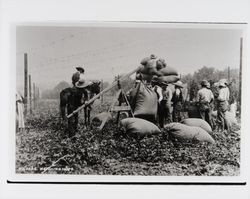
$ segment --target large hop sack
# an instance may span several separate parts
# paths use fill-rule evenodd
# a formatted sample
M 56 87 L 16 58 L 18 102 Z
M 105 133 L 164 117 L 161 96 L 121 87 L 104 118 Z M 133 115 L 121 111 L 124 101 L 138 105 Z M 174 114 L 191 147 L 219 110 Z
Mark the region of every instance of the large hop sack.
M 142 59 L 140 63 L 142 64 L 140 65 L 146 66 L 148 61 L 152 59 L 150 57 L 146 57 Z
M 159 76 L 160 75 L 155 66 L 153 65 L 148 65 L 150 66 L 145 65 L 147 66 L 142 67 L 139 72 L 143 74 L 150 75 L 155 75 Z
M 197 118 L 187 118 L 189 119 L 185 119 L 180 122 L 182 123 L 189 126 L 194 126 L 199 127 L 203 129 L 209 133 L 213 132 L 212 131 L 212 128 L 211 127 L 205 120 Z
M 165 124 L 164 128 L 169 134 L 171 137 L 175 138 L 180 141 L 189 140 L 194 140 L 202 142 L 208 142 L 213 144 L 215 143 L 214 139 L 210 136 L 208 132 L 203 129 L 199 127 L 189 126 L 184 124 L 178 123 L 171 123 L 166 125 Z
M 152 59 L 149 57 L 144 58 L 141 62 L 141 63 L 143 66 L 140 70 L 139 72 L 143 73 L 141 74 L 152 75 L 159 75 L 159 74 L 156 68 L 157 62 L 157 60 L 156 59 Z
M 156 61 L 156 66 L 157 70 L 159 70 L 167 66 L 165 60 L 161 58 Z
M 122 119 L 120 122 L 121 127 L 126 131 L 126 133 L 130 134 L 134 134 L 142 136 L 150 135 L 155 134 L 160 134 L 161 132 L 159 128 L 154 124 L 146 120 L 138 118 L 124 118 L 126 119 Z
M 150 116 L 155 118 L 157 113 L 157 99 L 157 95 L 153 89 L 142 83 L 139 84 L 135 87 L 137 88 L 132 89 L 130 93 L 130 104 L 134 113 L 134 116 L 137 117 L 143 118 L 147 118 Z
M 176 75 L 177 77 L 178 73 L 177 70 L 171 67 L 167 66 L 159 70 L 158 71 L 159 76 L 163 76 Z
M 162 76 L 158 77 L 158 82 L 160 83 L 164 83 L 162 82 L 167 83 L 176 83 L 179 79 L 180 81 L 180 77 L 176 75 L 170 75 L 168 76 Z

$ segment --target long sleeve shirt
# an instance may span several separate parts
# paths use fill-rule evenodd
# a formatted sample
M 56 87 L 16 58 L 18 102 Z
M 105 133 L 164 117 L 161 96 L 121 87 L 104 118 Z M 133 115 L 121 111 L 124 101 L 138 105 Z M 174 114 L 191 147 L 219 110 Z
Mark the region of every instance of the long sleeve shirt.
M 203 88 L 199 90 L 197 94 L 197 102 L 202 103 L 210 103 L 212 100 L 213 102 L 214 96 L 211 90 L 206 88 Z
M 228 87 L 223 87 L 225 88 L 221 88 L 219 91 L 219 94 L 217 99 L 222 102 L 223 101 L 228 101 L 229 99 L 230 94 L 229 89 Z
M 164 89 L 162 92 L 163 98 L 163 100 L 167 101 L 167 103 L 171 104 L 171 101 L 173 94 L 170 88 L 168 86 L 165 91 Z

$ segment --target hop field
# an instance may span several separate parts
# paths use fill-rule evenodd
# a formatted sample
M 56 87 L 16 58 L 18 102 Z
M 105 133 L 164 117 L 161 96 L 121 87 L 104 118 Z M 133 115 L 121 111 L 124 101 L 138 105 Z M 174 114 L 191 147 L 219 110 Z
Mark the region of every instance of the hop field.
M 206 143 L 174 143 L 168 139 L 168 135 L 166 134 L 143 138 L 140 142 L 141 146 L 141 150 L 139 154 L 137 141 L 120 131 L 114 121 L 107 123 L 101 132 L 95 126 L 86 128 L 84 125 L 83 113 L 80 114 L 79 125 L 79 130 L 74 140 L 67 137 L 66 126 L 60 119 L 59 114 L 59 102 L 55 100 L 41 100 L 36 110 L 26 118 L 26 127 L 25 131 L 16 133 L 16 173 L 23 173 L 69 174 L 96 175 L 125 175 L 188 176 L 232 176 L 239 175 L 240 171 L 240 130 L 239 126 L 234 126 L 231 133 L 214 132 L 210 135 L 215 139 L 216 143 L 213 145 Z M 108 109 L 108 105 L 111 100 L 105 99 L 105 103 L 101 105 L 99 101 L 95 102 L 92 113 L 92 115 Z

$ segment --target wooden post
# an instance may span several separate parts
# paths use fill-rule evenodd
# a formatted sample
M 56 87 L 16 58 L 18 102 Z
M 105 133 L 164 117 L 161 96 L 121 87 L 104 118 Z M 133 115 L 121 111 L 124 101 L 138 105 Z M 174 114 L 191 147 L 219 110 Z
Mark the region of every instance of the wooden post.
M 33 108 L 36 109 L 36 87 L 34 82 L 33 85 Z
M 28 92 L 28 57 L 26 52 L 24 55 L 24 114 L 26 117 L 27 113 L 27 108 Z
M 29 106 L 30 114 L 32 114 L 32 94 L 31 89 L 32 91 L 31 84 L 31 75 L 29 75 Z
M 103 78 L 101 81 L 101 89 L 102 91 L 104 87 L 103 82 Z M 104 98 L 102 94 L 101 96 L 101 103 L 102 105 L 104 100 L 102 99 Z
M 242 91 L 241 93 L 242 89 L 242 60 L 243 44 L 243 39 L 241 36 L 240 41 L 240 64 L 239 79 L 239 114 L 241 118 L 241 103 L 242 105 L 241 101 L 241 97 Z
M 40 99 L 40 91 L 38 86 L 37 89 L 37 99 Z

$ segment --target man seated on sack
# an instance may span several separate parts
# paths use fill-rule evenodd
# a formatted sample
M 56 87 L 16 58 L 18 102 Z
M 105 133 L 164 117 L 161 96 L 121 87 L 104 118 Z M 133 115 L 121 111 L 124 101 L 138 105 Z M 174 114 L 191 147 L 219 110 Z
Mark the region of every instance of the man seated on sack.
M 209 123 L 212 128 L 213 128 L 212 115 L 212 103 L 214 100 L 214 96 L 211 90 L 209 89 L 210 85 L 208 81 L 207 80 L 203 80 L 201 83 L 201 89 L 198 91 L 197 96 L 197 103 L 199 111 L 201 118 Z

